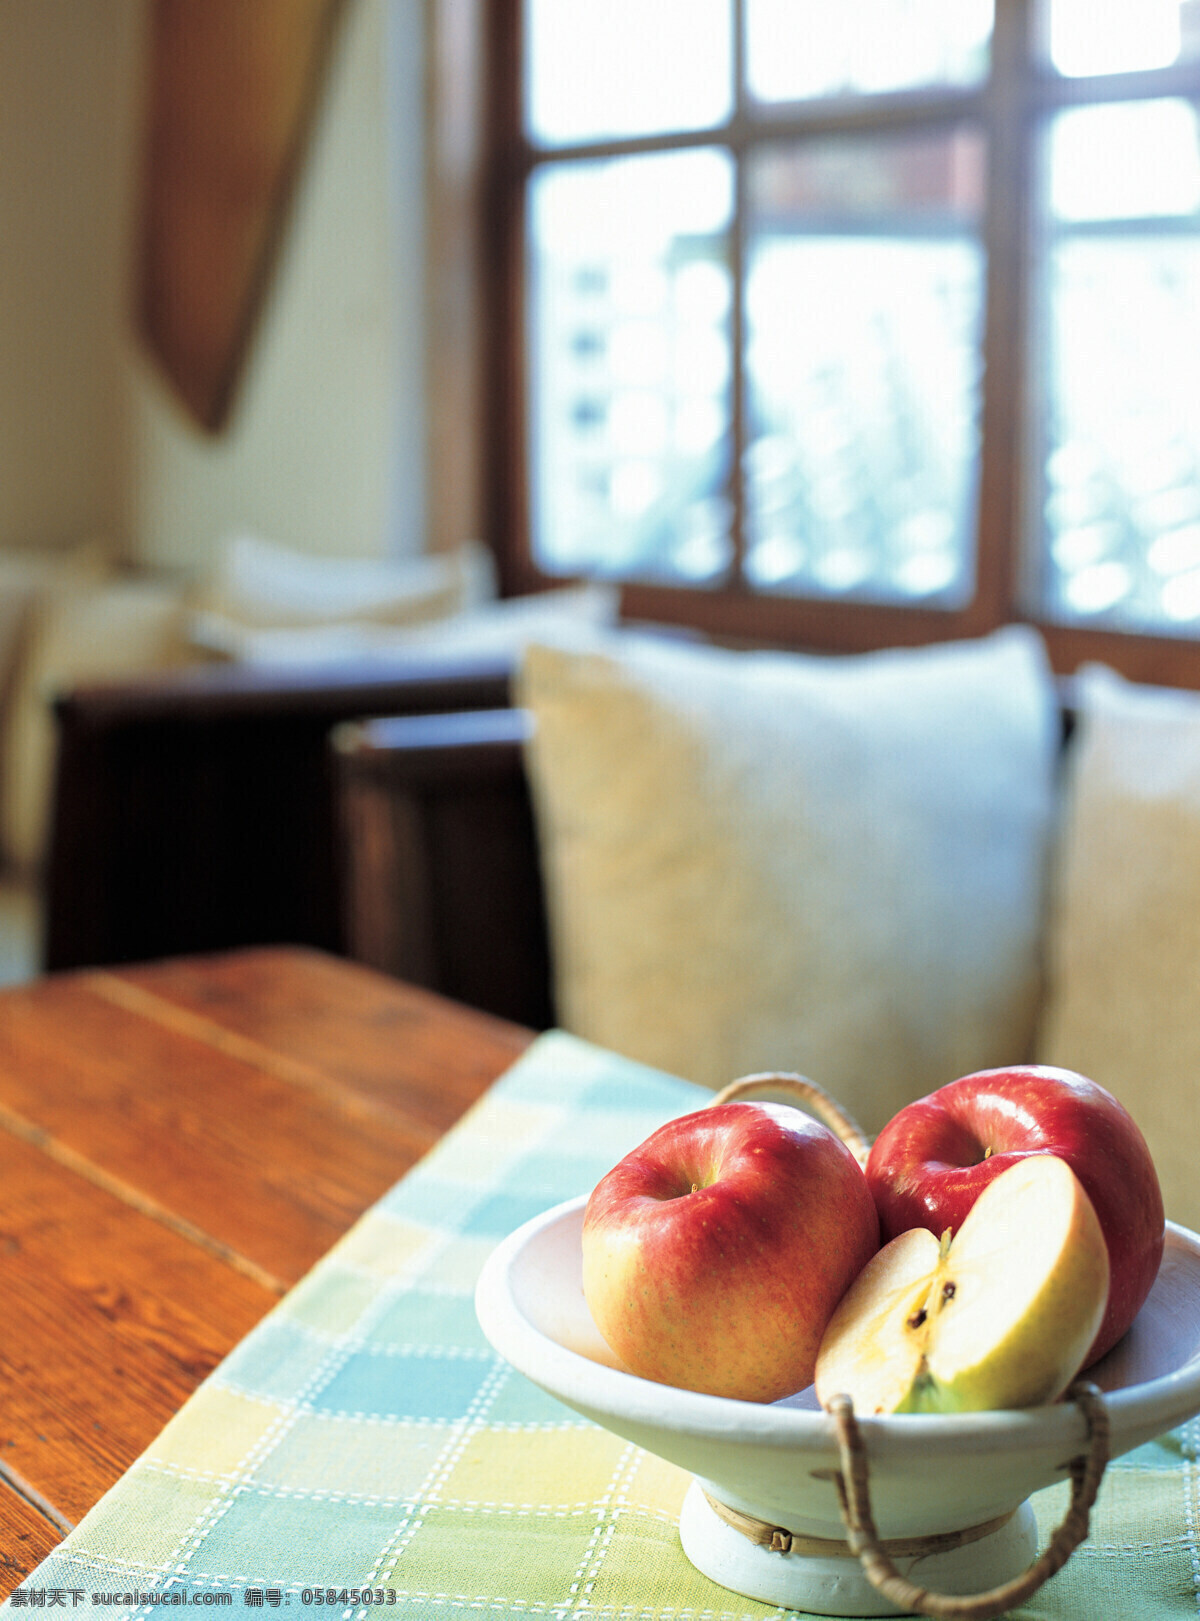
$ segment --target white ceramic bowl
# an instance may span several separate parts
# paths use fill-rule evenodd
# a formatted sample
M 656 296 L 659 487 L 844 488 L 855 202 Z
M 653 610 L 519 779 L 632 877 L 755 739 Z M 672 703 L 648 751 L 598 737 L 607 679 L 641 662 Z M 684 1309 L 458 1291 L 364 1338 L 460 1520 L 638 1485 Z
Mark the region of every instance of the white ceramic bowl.
M 808 1538 L 845 1539 L 830 1473 L 839 1465 L 834 1423 L 819 1408 L 811 1389 L 772 1405 L 760 1405 L 690 1392 L 636 1378 L 619 1366 L 594 1325 L 581 1290 L 581 1234 L 584 1198 L 558 1206 L 522 1226 L 493 1252 L 479 1280 L 476 1302 L 480 1323 L 493 1346 L 526 1377 L 579 1413 L 694 1474 L 680 1526 L 684 1551 L 705 1574 L 749 1598 L 828 1615 L 892 1614 L 850 1557 L 779 1554 L 757 1546 L 713 1513 L 704 1492 L 730 1507 Z M 1030 1493 L 1065 1477 L 1067 1461 L 1087 1448 L 1084 1420 L 1074 1405 L 1057 1404 L 1035 1409 L 943 1416 L 864 1417 L 860 1424 L 869 1459 L 875 1522 L 884 1540 L 930 1535 L 972 1527 L 1019 1510 L 1000 1531 L 950 1553 L 923 1556 L 913 1578 L 932 1588 L 969 1593 L 1017 1575 L 1036 1551 Z M 1169 1224 L 1165 1254 L 1156 1285 L 1127 1337 L 1087 1375 L 1105 1391 L 1116 1457 L 1200 1412 L 1200 1236 Z

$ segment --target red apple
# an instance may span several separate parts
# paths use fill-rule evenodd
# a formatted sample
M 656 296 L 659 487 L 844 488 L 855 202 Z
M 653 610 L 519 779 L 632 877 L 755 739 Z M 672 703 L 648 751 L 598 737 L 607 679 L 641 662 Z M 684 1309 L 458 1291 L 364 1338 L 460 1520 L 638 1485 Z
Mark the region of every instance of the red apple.
M 696 1391 L 768 1403 L 811 1384 L 818 1349 L 826 1324 L 847 1288 L 878 1247 L 878 1220 L 862 1170 L 848 1148 L 821 1124 L 791 1106 L 733 1101 L 670 1121 L 624 1158 L 594 1189 L 584 1214 L 583 1291 L 598 1328 L 627 1369 L 641 1377 Z
M 936 1234 L 957 1230 L 983 1188 L 1008 1167 L 1030 1154 L 1052 1154 L 1067 1161 L 1094 1205 L 1108 1249 L 1111 1279 L 1107 1309 L 1083 1366 L 1096 1361 L 1124 1335 L 1144 1301 L 1156 1277 L 1164 1244 L 1164 1209 L 1156 1172 L 1145 1140 L 1129 1113 L 1108 1091 L 1086 1078 L 1068 1070 L 1035 1065 L 977 1072 L 957 1080 L 903 1108 L 880 1133 L 871 1150 L 866 1171 L 886 1242 L 911 1227 L 924 1227 Z

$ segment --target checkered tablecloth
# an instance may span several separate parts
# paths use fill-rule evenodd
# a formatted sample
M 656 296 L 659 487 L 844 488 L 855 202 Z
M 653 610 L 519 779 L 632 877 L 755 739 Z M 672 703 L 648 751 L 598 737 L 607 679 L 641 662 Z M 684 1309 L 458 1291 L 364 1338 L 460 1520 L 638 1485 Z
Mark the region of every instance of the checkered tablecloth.
M 532 1214 L 590 1188 L 609 1166 L 665 1119 L 703 1103 L 710 1095 L 556 1032 L 542 1037 L 435 1149 L 361 1220 L 202 1385 L 141 1458 L 9 1600 L 11 1608 L 49 1605 L 53 1594 L 111 1617 L 154 1614 L 164 1602 L 300 1611 L 358 1619 L 376 1614 L 457 1618 L 466 1613 L 603 1617 L 619 1621 L 707 1621 L 780 1615 L 771 1606 L 743 1600 L 695 1573 L 680 1550 L 676 1528 L 687 1476 L 578 1417 L 525 1381 L 492 1353 L 476 1324 L 472 1296 L 478 1270 L 495 1243 Z M 1111 1466 L 1086 1545 L 1020 1615 L 1098 1621 L 1200 1616 L 1200 1422 L 1195 1422 Z M 1062 1516 L 1064 1487 L 1034 1499 L 1044 1532 Z

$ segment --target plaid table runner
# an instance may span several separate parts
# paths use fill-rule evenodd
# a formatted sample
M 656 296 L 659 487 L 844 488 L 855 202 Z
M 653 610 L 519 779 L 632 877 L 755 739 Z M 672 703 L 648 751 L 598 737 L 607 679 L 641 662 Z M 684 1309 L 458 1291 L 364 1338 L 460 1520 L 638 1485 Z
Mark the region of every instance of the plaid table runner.
M 151 1615 L 164 1603 L 318 1612 L 350 1621 L 375 1614 L 460 1618 L 464 1612 L 645 1621 L 723 1621 L 784 1613 L 720 1588 L 694 1571 L 679 1548 L 676 1527 L 687 1476 L 577 1417 L 494 1357 L 476 1324 L 471 1294 L 482 1262 L 499 1239 L 536 1212 L 583 1191 L 663 1120 L 702 1104 L 711 1095 L 556 1032 L 543 1036 L 427 1157 L 369 1212 L 226 1359 L 118 1483 L 10 1598 L 8 1608 L 101 1606 L 106 1617 Z M 1111 1466 L 1086 1545 L 1020 1615 L 1070 1619 L 1200 1617 L 1200 1421 L 1195 1421 Z M 1044 1534 L 1062 1516 L 1065 1486 L 1034 1498 Z

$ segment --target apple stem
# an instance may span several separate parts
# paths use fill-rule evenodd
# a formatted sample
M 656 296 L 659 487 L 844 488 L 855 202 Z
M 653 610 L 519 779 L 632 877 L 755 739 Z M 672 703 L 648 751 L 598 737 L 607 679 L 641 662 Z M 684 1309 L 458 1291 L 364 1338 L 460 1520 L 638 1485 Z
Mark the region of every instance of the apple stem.
M 762 1072 L 745 1076 L 733 1081 L 715 1095 L 711 1107 L 734 1101 L 748 1101 L 754 1098 L 767 1098 L 774 1094 L 790 1103 L 797 1103 L 829 1128 L 850 1150 L 860 1165 L 865 1167 L 870 1150 L 870 1140 L 854 1118 L 827 1092 L 816 1083 L 797 1073 Z

